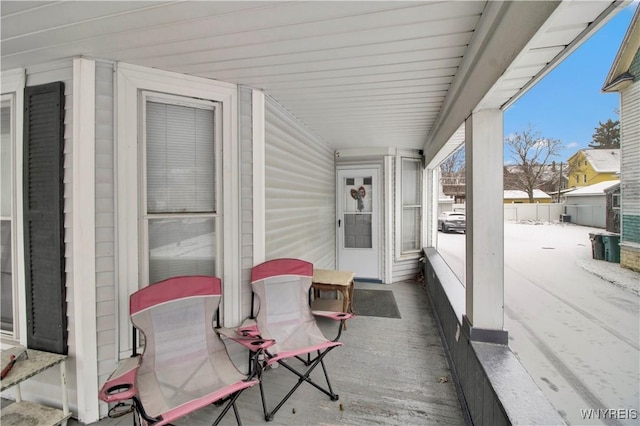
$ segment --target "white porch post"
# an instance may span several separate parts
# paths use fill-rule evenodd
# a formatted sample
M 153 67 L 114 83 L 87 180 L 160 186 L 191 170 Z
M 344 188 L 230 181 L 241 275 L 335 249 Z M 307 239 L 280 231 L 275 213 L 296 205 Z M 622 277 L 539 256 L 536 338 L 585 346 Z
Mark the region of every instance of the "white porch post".
M 439 169 L 436 165 L 436 168 L 427 168 L 423 175 L 425 208 L 425 226 L 423 226 L 423 247 L 436 247 L 438 205 L 439 195 Z
M 507 333 L 503 330 L 504 322 L 504 272 L 503 175 L 503 114 L 500 109 L 475 111 L 466 121 L 466 213 L 467 223 L 466 246 L 466 307 L 465 326 L 469 328 L 471 340 L 507 344 Z
M 71 355 L 75 357 L 76 370 L 74 375 L 76 379 L 78 418 L 81 422 L 91 423 L 99 419 L 98 386 L 97 320 L 96 305 L 96 280 L 95 249 L 96 245 L 95 226 L 95 102 L 95 62 L 87 59 L 73 59 L 73 93 L 72 166 L 73 174 L 72 197 L 72 268 L 71 272 L 73 285 L 73 329 L 75 333 L 75 346 L 70 347 Z
M 265 96 L 264 92 L 257 90 L 252 90 L 252 150 L 253 156 L 252 160 L 253 166 L 253 256 L 254 265 L 266 261 L 265 224 L 265 134 Z

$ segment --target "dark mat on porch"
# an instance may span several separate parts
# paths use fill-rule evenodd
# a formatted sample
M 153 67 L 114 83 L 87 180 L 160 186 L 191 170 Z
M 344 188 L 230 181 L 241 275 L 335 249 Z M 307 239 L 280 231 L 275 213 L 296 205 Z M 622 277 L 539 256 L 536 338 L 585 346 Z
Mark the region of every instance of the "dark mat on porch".
M 400 313 L 398 308 L 392 291 L 388 290 L 379 290 L 355 289 L 353 297 L 352 308 L 355 314 L 361 316 L 367 316 L 391 318 L 401 318 Z

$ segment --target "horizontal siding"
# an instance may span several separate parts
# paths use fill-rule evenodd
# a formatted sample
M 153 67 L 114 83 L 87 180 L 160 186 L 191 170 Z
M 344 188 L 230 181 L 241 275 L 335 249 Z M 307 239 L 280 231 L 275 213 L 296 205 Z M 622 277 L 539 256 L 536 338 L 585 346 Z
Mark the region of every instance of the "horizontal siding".
M 282 257 L 296 257 L 312 262 L 316 267 L 332 269 L 335 267 L 335 168 L 333 151 L 326 143 L 298 121 L 271 98 L 267 96 L 265 108 L 265 199 L 266 255 L 267 259 Z
M 640 216 L 640 167 L 637 166 L 640 164 L 640 82 L 636 81 L 633 85 L 621 94 L 622 98 L 621 121 L 621 199 L 623 214 Z
M 413 280 L 417 280 L 417 275 L 422 269 L 423 265 L 417 257 L 413 259 L 394 262 L 393 269 L 393 283 L 404 281 Z
M 95 157 L 95 191 L 96 203 L 95 207 L 96 235 L 96 295 L 98 376 L 98 383 L 102 384 L 115 367 L 117 348 L 116 330 L 118 319 L 116 315 L 115 262 L 115 222 L 114 157 L 114 75 L 112 63 L 96 62 L 96 95 L 95 130 L 96 134 Z M 100 417 L 107 415 L 107 404 L 100 404 Z
M 250 313 L 251 290 L 250 283 L 250 277 L 251 269 L 254 263 L 253 254 L 253 171 L 252 126 L 252 90 L 246 87 L 239 87 L 239 135 L 241 171 L 240 176 L 241 198 L 241 242 L 241 279 L 242 317 L 248 317 Z

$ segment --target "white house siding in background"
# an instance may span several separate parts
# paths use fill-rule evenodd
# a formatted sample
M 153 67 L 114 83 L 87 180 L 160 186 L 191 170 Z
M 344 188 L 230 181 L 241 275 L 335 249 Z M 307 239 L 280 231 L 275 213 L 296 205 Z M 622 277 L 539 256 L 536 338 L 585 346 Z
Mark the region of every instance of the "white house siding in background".
M 621 94 L 622 105 L 621 114 L 622 152 L 621 185 L 624 196 L 625 212 L 640 218 L 640 167 L 637 166 L 640 164 L 640 54 L 638 54 L 638 70 L 639 74 L 634 83 L 629 89 Z
M 327 143 L 314 134 L 271 98 L 267 96 L 265 104 L 265 231 L 266 259 L 285 257 L 301 258 L 311 262 L 318 268 L 331 269 L 335 268 L 335 167 L 334 152 Z
M 620 218 L 621 224 L 620 260 L 621 266 L 640 271 L 640 116 L 640 7 L 636 11 L 627 30 L 604 84 L 602 91 L 612 93 L 618 92 L 620 96 L 620 125 L 621 163 L 620 176 L 621 180 L 620 191 Z
M 621 148 L 622 152 L 621 183 L 621 264 L 625 267 L 640 271 L 640 139 L 640 48 L 636 53 L 631 68 L 635 76 L 633 84 L 626 89 L 620 92 L 621 100 Z

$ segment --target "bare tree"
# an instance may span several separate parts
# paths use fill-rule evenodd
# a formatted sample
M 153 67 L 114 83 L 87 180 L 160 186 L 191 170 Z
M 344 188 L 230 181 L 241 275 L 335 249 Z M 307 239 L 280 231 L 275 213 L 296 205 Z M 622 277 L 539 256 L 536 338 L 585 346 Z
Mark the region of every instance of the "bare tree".
M 557 156 L 562 146 L 560 140 L 541 137 L 540 132 L 530 125 L 521 130 L 505 138 L 505 145 L 510 155 L 514 165 L 513 181 L 513 185 L 517 188 L 527 193 L 529 198 L 529 202 L 534 203 L 534 189 L 538 189 L 550 180 L 555 178 L 555 176 L 550 176 L 550 170 L 549 166 L 552 158 Z
M 462 144 L 440 164 L 440 172 L 441 170 L 440 183 L 444 194 L 448 196 L 453 196 L 457 202 L 464 200 L 466 191 L 465 180 L 465 153 L 464 144 Z
M 464 144 L 458 148 L 443 161 L 440 166 L 441 170 L 441 174 L 444 176 L 450 176 L 464 174 L 465 168 L 465 155 Z

